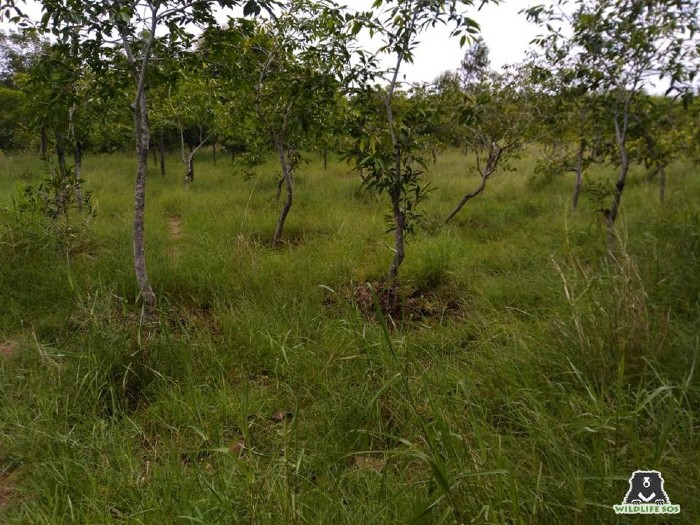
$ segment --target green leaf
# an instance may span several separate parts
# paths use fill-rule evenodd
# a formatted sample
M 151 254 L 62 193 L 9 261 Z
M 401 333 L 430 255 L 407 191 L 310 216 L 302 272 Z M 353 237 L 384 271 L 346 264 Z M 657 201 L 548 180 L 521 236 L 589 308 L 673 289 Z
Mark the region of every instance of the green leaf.
M 119 12 L 119 17 L 122 22 L 127 23 L 131 20 L 131 14 L 128 8 L 122 8 Z
M 255 0 L 250 0 L 244 5 L 243 12 L 244 16 L 256 15 L 260 14 L 261 10 L 260 6 L 259 6 Z

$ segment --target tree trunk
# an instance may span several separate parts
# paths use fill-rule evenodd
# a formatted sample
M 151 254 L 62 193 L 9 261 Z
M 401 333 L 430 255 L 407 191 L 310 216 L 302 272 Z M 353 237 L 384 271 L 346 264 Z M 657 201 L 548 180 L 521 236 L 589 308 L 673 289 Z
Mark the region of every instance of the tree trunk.
M 585 140 L 581 137 L 579 144 L 579 148 L 577 154 L 576 177 L 572 201 L 572 209 L 576 211 L 578 203 L 583 181 L 583 159 L 585 151 Z
M 400 189 L 396 188 L 391 192 L 392 213 L 394 225 L 394 256 L 391 263 L 388 275 L 388 299 L 390 311 L 395 316 L 400 316 L 399 278 L 399 269 L 404 259 L 405 253 L 405 215 L 401 208 Z
M 608 214 L 608 218 L 611 224 L 615 223 L 622 197 L 622 194 L 625 186 L 627 173 L 629 168 L 629 161 L 625 161 L 620 168 L 620 172 L 615 185 L 612 204 Z
M 615 186 L 613 194 L 613 198 L 610 210 L 606 210 L 606 221 L 608 232 L 608 238 L 609 246 L 612 250 L 614 246 L 616 238 L 614 226 L 618 213 L 627 176 L 629 169 L 629 159 L 625 143 L 620 145 L 621 161 L 620 171 Z
M 292 205 L 293 199 L 293 183 L 291 170 L 286 153 L 285 145 L 278 139 L 276 144 L 284 182 L 286 186 L 286 199 L 277 222 L 273 238 L 273 243 L 276 244 L 280 243 L 286 219 Z
M 626 144 L 626 140 L 629 121 L 629 108 L 631 101 L 631 97 L 628 93 L 625 97 L 621 116 L 617 111 L 614 120 L 616 137 L 620 159 L 620 171 L 614 188 L 612 204 L 609 210 L 606 210 L 606 221 L 608 233 L 608 239 L 609 249 L 611 253 L 615 246 L 616 236 L 614 227 L 622 197 L 630 164 L 629 156 Z
M 186 167 L 185 184 L 188 188 L 194 179 L 194 159 L 196 154 L 207 142 L 211 136 L 204 137 L 200 127 L 200 134 L 199 143 L 195 146 L 190 142 L 188 142 L 188 147 L 189 151 L 188 155 L 185 155 L 184 144 L 184 135 L 181 129 L 181 158 Z
M 82 153 L 81 145 L 79 141 L 76 141 L 74 145 L 74 165 L 75 187 L 75 191 L 77 204 L 80 211 L 82 211 L 83 206 L 84 202 L 81 184 Z
M 185 166 L 186 172 L 184 180 L 185 186 L 188 187 L 194 181 L 194 164 L 193 166 L 194 155 L 197 150 L 193 148 L 192 144 L 188 142 L 187 146 L 189 153 L 185 154 L 185 141 L 184 130 L 181 126 L 180 131 L 180 142 L 181 160 Z
M 186 170 L 185 181 L 185 185 L 188 186 L 193 182 L 194 178 L 194 158 L 196 151 L 192 146 L 193 145 L 188 145 L 189 149 L 189 153 L 185 159 Z
M 324 147 L 322 151 L 323 167 L 324 171 L 327 171 L 328 165 L 328 153 L 327 148 Z
M 160 172 L 162 177 L 166 176 L 165 150 L 164 132 L 161 129 L 159 136 L 159 141 L 158 145 L 160 157 Z
M 496 172 L 502 156 L 505 151 L 515 146 L 518 143 L 512 143 L 502 146 L 493 141 L 488 144 L 488 154 L 485 166 L 482 166 L 481 156 L 482 154 L 479 149 L 475 149 L 476 157 L 477 169 L 480 175 L 481 180 L 477 188 L 465 195 L 452 212 L 448 216 L 445 222 L 448 223 L 463 207 L 468 201 L 482 193 L 490 176 Z
M 74 103 L 69 110 L 69 132 L 71 141 L 73 146 L 74 168 L 73 167 L 75 184 L 74 188 L 77 205 L 79 210 L 82 211 L 83 203 L 83 197 L 82 190 L 80 186 L 80 182 L 82 162 L 82 154 L 81 145 L 78 136 L 79 134 L 77 128 L 75 114 L 78 106 Z
M 39 156 L 41 160 L 46 160 L 47 154 L 47 144 L 48 140 L 47 137 L 46 128 L 42 125 L 40 133 L 40 139 Z
M 559 141 L 555 138 L 550 141 L 550 149 L 552 156 L 556 156 L 558 154 L 559 148 Z
M 156 165 L 158 164 L 157 153 L 156 148 L 151 145 L 152 154 L 154 165 Z
M 593 161 L 597 163 L 600 163 L 604 161 L 604 147 L 603 145 L 604 141 L 603 137 L 602 132 L 596 131 L 594 135 L 591 137 L 590 146 L 590 154 Z
M 59 176 L 63 183 L 68 175 L 65 156 L 66 148 L 63 134 L 57 131 L 55 133 L 55 144 Z M 67 204 L 69 196 L 66 193 L 66 185 L 62 183 L 61 188 L 57 196 L 58 206 L 61 211 L 67 216 Z
M 666 179 L 665 168 L 661 165 L 658 172 L 659 174 L 659 200 L 662 205 L 665 201 L 666 183 Z
M 145 246 L 145 192 L 149 145 L 150 139 L 146 93 L 142 92 L 137 103 L 132 107 L 136 133 L 137 169 L 134 198 L 134 227 L 133 231 L 134 265 L 136 277 L 142 299 L 149 314 L 153 313 L 156 305 L 156 298 L 149 280 L 146 267 Z
M 149 280 L 146 267 L 145 238 L 145 216 L 146 182 L 148 163 L 148 152 L 150 141 L 150 134 L 146 93 L 147 68 L 156 31 L 158 18 L 156 14 L 159 4 L 152 3 L 151 29 L 142 52 L 143 56 L 140 60 L 136 59 L 131 48 L 130 37 L 124 26 L 120 26 L 119 30 L 127 60 L 133 66 L 136 83 L 136 92 L 131 106 L 134 125 L 137 159 L 137 168 L 134 192 L 134 211 L 133 234 L 134 268 L 141 298 L 143 299 L 145 315 L 150 318 L 155 313 L 156 303 L 156 297 Z
M 392 103 L 394 91 L 396 87 L 400 66 L 404 58 L 404 50 L 399 48 L 396 64 L 387 94 L 384 99 L 388 127 L 390 134 L 395 157 L 395 171 L 389 192 L 391 199 L 393 220 L 395 229 L 395 239 L 394 254 L 388 275 L 389 286 L 388 290 L 390 310 L 395 315 L 400 316 L 399 283 L 398 275 L 400 266 L 404 258 L 404 236 L 406 224 L 406 217 L 401 207 L 401 192 L 403 184 L 402 175 L 402 151 L 394 127 L 394 119 Z M 411 23 L 413 27 L 419 10 L 415 10 Z
M 67 174 L 66 160 L 65 156 L 66 150 L 65 138 L 62 133 L 57 131 L 55 134 L 56 144 L 56 152 L 58 164 L 59 172 L 62 178 L 66 178 Z
M 275 198 L 275 202 L 279 202 L 281 195 L 282 188 L 284 184 L 285 180 L 284 176 L 282 176 L 278 179 L 277 184 Z
M 213 159 L 214 164 L 216 164 L 217 160 L 217 143 L 215 139 L 212 143 L 212 147 Z

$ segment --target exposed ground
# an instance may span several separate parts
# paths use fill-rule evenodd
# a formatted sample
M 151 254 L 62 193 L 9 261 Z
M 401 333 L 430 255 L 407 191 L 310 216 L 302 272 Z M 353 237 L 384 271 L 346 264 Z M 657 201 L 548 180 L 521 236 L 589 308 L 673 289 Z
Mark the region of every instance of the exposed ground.
M 11 358 L 15 353 L 19 346 L 17 342 L 9 340 L 4 342 L 0 343 L 0 358 Z
M 177 217 L 169 217 L 168 220 L 168 232 L 171 240 L 179 240 L 182 235 L 182 222 L 181 218 Z
M 176 243 L 181 239 L 183 230 L 182 223 L 182 219 L 176 216 L 174 217 L 170 217 L 167 219 L 168 233 L 171 244 L 168 251 L 169 254 L 174 257 L 177 257 L 181 254 Z

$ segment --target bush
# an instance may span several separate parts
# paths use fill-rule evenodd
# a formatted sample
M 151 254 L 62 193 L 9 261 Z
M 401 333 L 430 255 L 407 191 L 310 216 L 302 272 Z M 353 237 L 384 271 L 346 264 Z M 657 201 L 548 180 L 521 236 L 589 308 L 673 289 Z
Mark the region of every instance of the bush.
M 64 176 L 47 163 L 47 177 L 37 185 L 16 186 L 11 207 L 5 209 L 2 222 L 6 228 L 4 232 L 0 232 L 0 244 L 10 248 L 9 252 L 25 251 L 31 247 L 38 248 L 54 247 L 64 252 L 72 252 L 81 248 L 86 240 L 85 236 L 90 219 L 95 216 L 96 212 L 92 205 L 90 192 L 82 190 L 83 180 L 76 177 L 71 169 Z

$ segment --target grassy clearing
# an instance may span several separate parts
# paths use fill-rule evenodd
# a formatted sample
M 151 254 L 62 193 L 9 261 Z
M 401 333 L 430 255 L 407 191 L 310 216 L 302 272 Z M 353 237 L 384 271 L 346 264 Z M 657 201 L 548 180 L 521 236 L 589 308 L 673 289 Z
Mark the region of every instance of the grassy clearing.
M 224 160 L 202 156 L 193 188 L 185 190 L 174 157 L 165 180 L 154 169 L 148 183 L 147 240 L 149 271 L 164 312 L 158 323 L 140 324 L 131 259 L 132 160 L 125 156 L 87 157 L 83 171 L 98 208 L 97 217 L 60 249 L 38 228 L 3 215 L 0 243 L 0 521 L 11 523 L 303 523 L 619 523 L 611 508 L 626 494 L 628 476 L 636 469 L 660 469 L 670 498 L 683 509 L 673 522 L 694 524 L 700 514 L 700 458 L 697 429 L 700 292 L 700 182 L 690 165 L 677 165 L 670 173 L 666 206 L 657 205 L 655 185 L 636 172 L 627 190 L 620 230 L 623 247 L 614 261 L 605 257 L 603 230 L 595 197 L 584 197 L 579 213 L 568 212 L 570 179 L 544 180 L 534 175 L 534 154 L 492 181 L 483 196 L 469 203 L 451 226 L 442 222 L 455 200 L 477 180 L 464 174 L 470 164 L 456 152 L 442 154 L 429 177 L 436 189 L 426 206 L 425 226 L 410 241 L 403 270 L 404 284 L 428 296 L 430 316 L 384 330 L 381 319 L 368 320 L 353 301 L 353 286 L 380 277 L 389 265 L 391 236 L 384 234 L 386 203 L 358 191 L 358 181 L 343 164 L 333 162 L 325 173 L 316 157 L 299 170 L 296 201 L 289 218 L 284 248 L 268 247 L 279 206 L 273 202 L 275 168 L 272 162 L 246 181 Z M 41 180 L 43 166 L 32 158 L 0 158 L 0 200 L 9 206 L 14 184 Z M 589 180 L 604 180 L 602 169 Z

